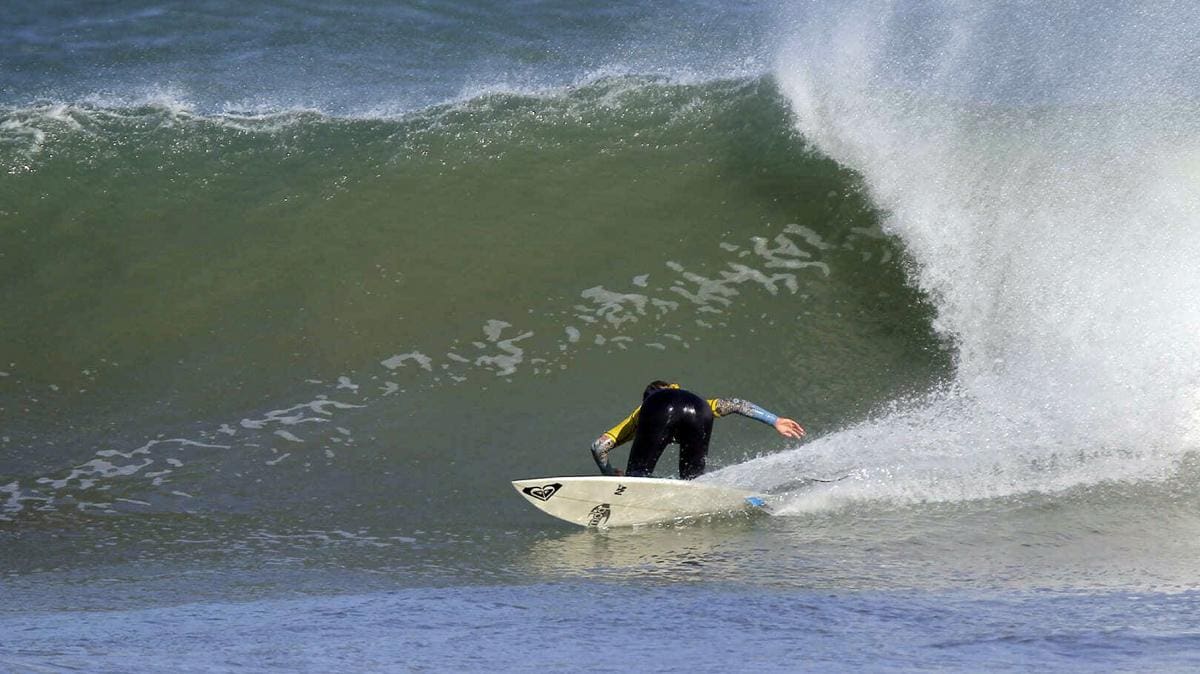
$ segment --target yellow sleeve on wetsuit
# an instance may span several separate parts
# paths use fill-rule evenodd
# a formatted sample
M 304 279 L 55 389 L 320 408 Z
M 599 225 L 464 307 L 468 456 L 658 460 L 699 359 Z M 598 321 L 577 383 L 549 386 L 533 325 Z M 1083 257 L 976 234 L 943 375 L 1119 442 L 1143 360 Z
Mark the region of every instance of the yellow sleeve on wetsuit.
M 604 434 L 610 437 L 614 440 L 614 446 L 620 445 L 632 439 L 637 427 L 640 410 L 640 405 L 625 419 Z

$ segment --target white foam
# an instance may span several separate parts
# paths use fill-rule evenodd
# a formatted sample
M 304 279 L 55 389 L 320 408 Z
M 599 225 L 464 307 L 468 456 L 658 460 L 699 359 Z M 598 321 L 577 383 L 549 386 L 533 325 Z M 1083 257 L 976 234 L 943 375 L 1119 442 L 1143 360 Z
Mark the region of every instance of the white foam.
M 485 325 L 483 330 L 489 342 L 499 349 L 499 353 L 477 357 L 474 361 L 475 365 L 494 369 L 496 376 L 508 376 L 514 374 L 517 370 L 518 365 L 524 361 L 524 350 L 515 344 L 533 336 L 533 332 L 529 331 L 501 340 L 502 333 L 512 325 L 507 322 L 491 318 Z M 476 343 L 478 348 L 488 348 L 483 343 Z
M 967 2 L 919 13 L 872 0 L 808 9 L 778 59 L 777 76 L 796 113 L 798 129 L 824 152 L 861 173 L 872 198 L 886 214 L 884 230 L 900 238 L 916 263 L 912 278 L 937 307 L 936 329 L 957 347 L 956 381 L 929 397 L 797 450 L 730 470 L 750 480 L 772 466 L 794 475 L 837 457 L 859 473 L 830 491 L 845 496 L 916 501 L 985 498 L 1026 490 L 1054 491 L 1111 480 L 1157 479 L 1200 442 L 1200 233 L 1198 84 L 1183 66 L 1200 24 L 1198 12 L 1113 8 L 1097 23 L 1090 3 L 1055 3 L 1006 13 L 986 3 Z
M 432 359 L 418 351 L 414 351 L 407 353 L 394 355 L 380 362 L 386 369 L 393 370 L 402 367 L 410 360 L 416 362 L 418 366 L 427 371 L 432 371 Z

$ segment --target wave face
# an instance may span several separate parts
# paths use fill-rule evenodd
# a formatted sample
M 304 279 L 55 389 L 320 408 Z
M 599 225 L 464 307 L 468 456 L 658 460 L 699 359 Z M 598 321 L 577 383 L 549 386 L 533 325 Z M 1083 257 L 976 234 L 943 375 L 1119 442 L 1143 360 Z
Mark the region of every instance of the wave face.
M 900 240 L 912 260 L 911 279 L 936 305 L 935 330 L 955 345 L 955 377 L 943 388 L 809 448 L 741 466 L 728 479 L 748 479 L 805 463 L 817 454 L 833 468 L 860 464 L 862 483 L 841 489 L 839 497 L 914 500 L 961 500 L 1165 477 L 1200 443 L 1200 306 L 1193 300 L 1200 294 L 1200 202 L 1196 197 L 1200 78 L 1189 55 L 1200 15 L 1190 9 L 1164 13 L 1133 5 L 1058 4 L 1015 12 L 983 2 L 918 8 L 891 2 L 833 3 L 796 18 L 775 69 L 780 85 L 795 111 L 799 130 L 823 152 L 862 175 L 872 199 L 886 214 L 882 229 Z M 825 501 L 799 499 L 796 508 L 816 507 Z
M 590 441 L 635 405 L 647 375 L 677 378 L 713 395 L 736 393 L 802 412 L 817 428 L 841 426 L 901 391 L 922 390 L 946 375 L 948 360 L 930 326 L 929 308 L 906 282 L 895 241 L 883 235 L 855 176 L 813 150 L 794 132 L 787 103 L 770 77 L 738 78 L 687 84 L 655 77 L 617 77 L 535 94 L 495 93 L 399 115 L 360 117 L 291 109 L 265 113 L 205 112 L 184 101 L 38 103 L 2 109 L 5 219 L 4 315 L 19 317 L 4 331 L 3 408 L 15 411 L 6 427 L 0 516 L 65 524 L 119 514 L 123 533 L 181 514 L 299 527 L 452 528 L 492 519 L 497 501 L 520 509 L 496 474 L 500 462 L 516 475 L 591 472 Z M 760 429 L 730 421 L 713 463 L 732 464 L 777 445 Z M 480 494 L 445 506 L 443 495 Z

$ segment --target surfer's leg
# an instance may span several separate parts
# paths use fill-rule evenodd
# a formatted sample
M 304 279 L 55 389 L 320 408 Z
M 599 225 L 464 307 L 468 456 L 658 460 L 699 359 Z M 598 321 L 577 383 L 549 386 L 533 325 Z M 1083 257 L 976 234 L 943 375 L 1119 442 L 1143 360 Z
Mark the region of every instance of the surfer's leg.
M 679 464 L 679 472 L 681 479 L 690 480 L 704 474 L 714 416 L 709 406 L 702 401 L 702 405 L 686 407 L 675 424 L 675 436 L 680 445 Z
M 663 451 L 672 438 L 674 409 L 670 404 L 664 404 L 667 400 L 658 396 L 652 396 L 645 401 L 640 411 L 638 424 L 630 452 L 626 471 L 626 475 L 633 477 L 645 477 L 651 475 Z
M 626 475 L 633 477 L 650 477 L 663 451 L 670 440 L 670 434 L 669 429 L 658 429 L 654 432 L 643 432 L 640 423 L 639 428 L 631 449 L 626 471 Z

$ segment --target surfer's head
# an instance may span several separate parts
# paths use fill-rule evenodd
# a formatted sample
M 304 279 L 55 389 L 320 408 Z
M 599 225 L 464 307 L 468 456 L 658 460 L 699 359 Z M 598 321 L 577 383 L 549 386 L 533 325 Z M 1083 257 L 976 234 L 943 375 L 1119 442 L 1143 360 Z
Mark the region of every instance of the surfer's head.
M 643 395 L 643 401 L 657 391 L 665 389 L 679 389 L 681 385 L 661 380 L 655 380 L 645 387 Z

